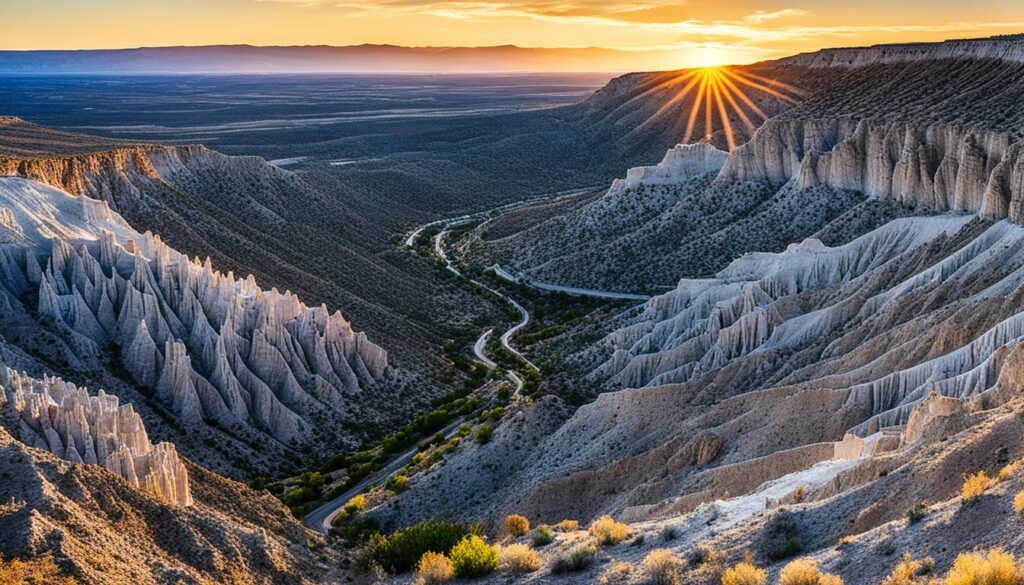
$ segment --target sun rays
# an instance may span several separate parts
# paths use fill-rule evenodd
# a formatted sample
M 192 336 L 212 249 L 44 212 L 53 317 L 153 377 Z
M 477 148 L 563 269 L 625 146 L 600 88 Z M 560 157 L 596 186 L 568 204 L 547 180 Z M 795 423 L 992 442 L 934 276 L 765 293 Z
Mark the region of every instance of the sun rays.
M 686 115 L 686 126 L 682 142 L 687 143 L 696 138 L 701 142 L 710 140 L 717 129 L 722 130 L 730 151 L 737 145 L 737 137 L 733 125 L 737 118 L 749 136 L 768 116 L 746 92 L 753 90 L 764 93 L 791 104 L 797 104 L 805 95 L 804 91 L 791 85 L 733 67 L 707 67 L 691 70 L 661 82 L 631 100 L 635 100 L 651 93 L 673 87 L 680 87 L 658 110 L 650 119 L 656 119 L 690 98 Z

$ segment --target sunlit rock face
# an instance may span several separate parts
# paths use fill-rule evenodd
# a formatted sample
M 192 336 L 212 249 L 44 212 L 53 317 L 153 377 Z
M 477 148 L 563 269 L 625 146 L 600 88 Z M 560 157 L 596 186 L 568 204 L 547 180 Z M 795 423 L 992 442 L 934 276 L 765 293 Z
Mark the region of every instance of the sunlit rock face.
M 869 65 L 944 59 L 992 59 L 1018 63 L 1024 62 L 1024 47 L 1019 38 L 1008 36 L 1001 38 L 951 40 L 938 43 L 905 43 L 856 48 L 826 49 L 781 59 L 775 63 L 779 66 L 801 66 L 813 68 L 852 68 Z
M 674 184 L 720 170 L 726 161 L 728 154 L 708 143 L 700 144 L 680 144 L 667 151 L 661 162 L 654 166 L 629 168 L 624 179 L 615 179 L 609 190 L 609 194 L 614 195 L 644 185 L 659 185 Z
M 288 445 L 307 441 L 313 433 L 310 417 L 345 412 L 352 396 L 381 377 L 388 364 L 386 352 L 352 329 L 340 312 L 330 313 L 325 306 L 307 307 L 292 292 L 263 291 L 251 276 L 242 280 L 215 270 L 209 261 L 191 260 L 165 245 L 157 235 L 136 233 L 102 201 L 69 195 L 63 191 L 24 179 L 0 178 L 0 209 L 4 209 L 0 253 L 0 309 L 25 312 L 21 299 L 26 295 L 36 302 L 37 317 L 69 338 L 78 355 L 95 354 L 110 344 L 117 348 L 123 366 L 138 385 L 155 390 L 156 398 L 183 422 L 197 424 L 211 420 L 228 429 L 241 424 Z
M 975 129 L 959 125 L 896 123 L 866 120 L 856 122 L 851 119 L 807 120 L 783 120 L 767 121 L 751 142 L 733 151 L 716 181 L 767 180 L 778 184 L 794 179 L 796 188 L 805 189 L 820 185 L 863 192 L 868 196 L 926 210 L 974 212 L 991 219 L 1007 218 L 1019 223 L 1024 221 L 1024 161 L 1021 142 L 1014 139 L 1009 133 Z
M 131 484 L 174 504 L 186 506 L 192 503 L 187 470 L 179 458 L 174 445 L 166 442 L 153 445 L 149 439 L 141 419 L 130 404 L 120 404 L 119 399 L 100 390 L 97 395 L 90 395 L 88 391 L 55 377 L 31 378 L 5 367 L 0 367 L 0 405 L 16 419 L 18 437 L 27 445 L 48 451 L 71 462 L 99 465 L 124 478 Z

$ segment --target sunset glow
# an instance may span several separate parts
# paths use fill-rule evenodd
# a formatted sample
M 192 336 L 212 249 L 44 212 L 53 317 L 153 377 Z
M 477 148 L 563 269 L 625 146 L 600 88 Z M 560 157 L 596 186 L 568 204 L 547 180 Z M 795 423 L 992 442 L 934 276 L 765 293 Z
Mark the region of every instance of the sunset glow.
M 949 0 L 865 1 L 854 3 L 801 0 L 641 0 L 522 0 L 223 0 L 6 0 L 0 11 L 5 23 L 0 49 L 118 48 L 148 46 L 235 44 L 272 45 L 356 45 L 365 43 L 431 47 L 517 45 L 522 47 L 609 48 L 625 52 L 613 60 L 596 54 L 584 68 L 595 71 L 671 69 L 748 63 L 826 47 L 939 40 L 1015 32 L 1024 28 L 1024 2 L 1006 0 L 966 3 Z M 565 67 L 580 68 L 579 62 Z

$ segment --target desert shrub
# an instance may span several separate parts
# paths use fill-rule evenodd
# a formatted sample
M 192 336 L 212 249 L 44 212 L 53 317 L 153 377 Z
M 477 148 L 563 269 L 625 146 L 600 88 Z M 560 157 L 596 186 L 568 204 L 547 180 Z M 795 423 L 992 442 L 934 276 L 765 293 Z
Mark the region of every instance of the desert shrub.
M 962 488 L 962 498 L 964 503 L 972 501 L 981 496 L 991 483 L 993 481 L 987 475 L 984 470 L 973 474 L 964 476 L 964 482 Z
M 689 552 L 687 556 L 687 562 L 692 566 L 697 567 L 705 564 L 722 562 L 725 558 L 725 554 L 711 546 L 703 543 L 695 546 Z
M 388 478 L 383 486 L 390 491 L 396 494 L 403 492 L 407 486 L 407 477 L 403 475 L 395 475 Z
M 653 585 L 678 585 L 683 564 L 682 560 L 673 552 L 667 549 L 656 549 L 649 552 L 642 562 L 641 567 L 648 581 Z
M 615 521 L 611 516 L 605 515 L 592 522 L 588 529 L 591 536 L 595 538 L 600 545 L 614 545 L 626 539 L 629 535 L 629 529 L 625 524 Z
M 344 505 L 343 510 L 346 513 L 350 515 L 366 509 L 366 500 L 364 494 L 358 494 L 352 498 Z
M 975 553 L 963 553 L 958 555 L 945 581 L 945 585 L 1021 585 L 1024 581 L 1024 573 L 1018 565 L 1013 555 L 1000 549 L 992 549 L 987 554 Z
M 546 525 L 540 525 L 531 533 L 531 542 L 532 546 L 539 548 L 550 544 L 554 539 L 554 535 L 550 526 Z
M 665 541 L 671 541 L 676 539 L 678 535 L 677 529 L 672 526 L 666 526 L 661 530 L 660 535 L 661 539 Z
M 596 547 L 591 543 L 587 542 L 576 546 L 569 551 L 555 559 L 551 569 L 553 573 L 563 573 L 582 570 L 588 567 L 593 561 L 596 555 L 597 551 Z
M 767 575 L 767 571 L 754 565 L 753 563 L 744 561 L 739 563 L 728 569 L 723 574 L 721 580 L 721 585 L 765 585 Z
M 579 522 L 576 520 L 564 519 L 555 525 L 555 529 L 561 532 L 570 532 L 575 531 L 579 529 Z
M 785 566 L 780 573 L 779 578 L 779 585 L 842 585 L 842 579 L 835 575 L 821 572 L 815 560 L 807 558 L 803 558 L 792 561 Z
M 907 517 L 910 524 L 915 524 L 925 518 L 930 513 L 930 507 L 928 503 L 924 501 L 916 503 L 911 509 L 907 510 Z
M 524 535 L 529 531 L 530 525 L 529 520 L 521 515 L 513 514 L 507 516 L 504 523 L 505 533 L 513 537 L 518 537 Z
M 539 570 L 542 564 L 540 555 L 535 551 L 526 545 L 522 544 L 513 544 L 501 547 L 498 551 L 499 565 L 502 572 L 516 574 L 527 573 Z
M 930 573 L 934 566 L 934 560 L 930 558 L 922 560 L 915 560 L 909 553 L 905 553 L 889 575 L 881 581 L 880 585 L 914 585 L 920 580 L 919 578 Z
M 493 431 L 492 426 L 484 424 L 480 427 L 476 433 L 475 440 L 478 444 L 483 445 L 489 443 L 492 437 Z
M 627 585 L 633 566 L 625 562 L 619 562 L 614 564 L 604 571 L 598 581 L 599 585 Z
M 1024 489 L 1016 493 L 1014 497 L 1013 504 L 1013 508 L 1016 513 L 1020 513 L 1024 512 Z
M 1015 461 L 1003 466 L 998 473 L 998 481 L 1005 481 L 1016 475 L 1022 465 L 1022 461 Z
M 0 584 L 5 585 L 74 585 L 75 581 L 69 577 L 61 577 L 59 568 L 51 557 L 46 557 L 28 560 L 13 559 L 7 560 L 0 556 Z
M 425 552 L 418 562 L 417 573 L 415 581 L 416 585 L 438 585 L 449 581 L 454 578 L 454 572 L 451 561 L 443 554 L 435 552 Z
M 456 575 L 460 578 L 473 578 L 485 576 L 494 572 L 498 567 L 499 560 L 497 550 L 492 546 L 486 543 L 480 536 L 471 535 L 462 539 L 451 549 L 450 558 Z
M 426 552 L 449 553 L 457 543 L 464 539 L 469 532 L 463 525 L 439 521 L 426 521 L 413 526 L 396 531 L 386 537 L 375 538 L 371 540 L 370 549 L 372 559 L 381 567 L 390 572 L 403 572 L 413 569 Z
M 792 513 L 784 509 L 780 509 L 766 524 L 764 531 L 764 551 L 768 558 L 773 561 L 784 559 L 795 555 L 802 551 L 802 546 L 795 520 Z

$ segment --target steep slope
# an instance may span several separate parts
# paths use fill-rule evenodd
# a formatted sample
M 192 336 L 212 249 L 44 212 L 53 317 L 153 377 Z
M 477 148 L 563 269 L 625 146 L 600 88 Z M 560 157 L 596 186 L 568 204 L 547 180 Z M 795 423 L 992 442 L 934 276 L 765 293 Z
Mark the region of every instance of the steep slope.
M 617 215 L 614 201 L 631 192 L 636 205 L 667 188 L 694 195 L 678 208 L 700 221 L 692 240 L 712 238 L 724 252 L 709 259 L 699 248 L 663 248 L 668 261 L 649 274 L 683 278 L 673 289 L 614 319 L 604 340 L 574 356 L 573 367 L 586 374 L 579 386 L 607 391 L 571 414 L 555 396 L 516 404 L 485 446 L 462 445 L 434 469 L 414 479 L 383 516 L 406 523 L 441 513 L 462 519 L 497 521 L 506 513 L 523 513 L 538 523 L 613 514 L 651 542 L 667 526 L 677 528 L 679 540 L 623 547 L 610 555 L 636 562 L 653 548 L 665 546 L 684 553 L 700 542 L 713 543 L 737 561 L 747 550 L 774 572 L 779 569 L 778 536 L 781 529 L 848 583 L 874 583 L 890 569 L 901 550 L 931 555 L 945 572 L 958 552 L 982 545 L 1024 550 L 1009 502 L 1021 479 L 1013 467 L 1006 469 L 1007 486 L 991 487 L 978 505 L 959 498 L 964 475 L 1021 461 L 1022 347 L 1024 340 L 1024 229 L 1020 222 L 1020 105 L 1010 103 L 1024 80 L 1016 60 L 941 57 L 949 48 L 936 45 L 932 57 L 909 59 L 839 68 L 840 81 L 764 124 L 749 142 L 726 155 L 709 145 L 679 146 L 658 167 L 634 170 L 587 210 L 562 224 L 563 238 L 577 226 L 594 234 L 606 226 L 621 243 L 638 229 Z M 800 224 L 800 212 L 813 205 L 835 206 L 835 218 Z M 753 185 L 767 193 L 741 213 L 730 207 Z M 588 254 L 611 253 L 598 236 L 594 252 L 573 242 L 575 263 Z M 911 525 L 905 518 L 912 508 L 925 509 L 925 525 Z M 714 578 L 695 569 L 685 582 L 710 583 Z M 642 266 L 654 257 L 636 252 Z M 651 224 L 667 221 L 651 212 Z M 579 582 L 598 577 L 592 569 Z
M 355 321 L 399 357 L 408 375 L 423 376 L 439 366 L 428 357 L 430 347 L 439 344 L 475 315 L 492 310 L 484 302 L 437 278 L 429 268 L 393 251 L 389 233 L 352 210 L 342 196 L 319 191 L 297 175 L 269 164 L 257 157 L 230 157 L 197 145 L 176 147 L 148 144 L 132 144 L 49 129 L 9 117 L 0 119 L 0 173 L 28 178 L 77 194 L 104 200 L 138 231 L 160 234 L 170 246 L 191 257 L 210 258 L 221 270 L 253 275 L 265 286 L 292 290 L 311 303 L 345 307 Z
M 170 582 L 213 583 L 340 583 L 325 566 L 333 561 L 328 552 L 313 552 L 308 539 L 318 538 L 289 517 L 286 508 L 268 494 L 258 495 L 241 485 L 187 463 L 194 502 L 186 507 L 171 505 L 138 489 L 97 465 L 68 463 L 38 449 L 28 448 L 0 427 L 0 476 L 5 477 L 1 493 L 5 502 L 0 508 L 0 553 L 6 557 L 52 555 L 63 572 L 78 583 L 92 585 L 162 584 Z
M 379 383 L 388 365 L 386 352 L 352 329 L 340 312 L 304 305 L 292 292 L 263 291 L 251 275 L 245 280 L 213 270 L 210 261 L 189 260 L 153 235 L 136 232 L 102 200 L 72 195 L 27 179 L 0 177 L 0 215 L 3 219 L 0 293 L 5 325 L 0 330 L 17 344 L 32 324 L 60 339 L 59 345 L 22 343 L 18 346 L 72 371 L 102 368 L 105 354 L 113 352 L 122 367 L 105 373 L 125 372 L 124 380 L 135 384 L 185 429 L 208 426 L 249 442 L 251 466 L 264 467 L 280 460 L 288 450 L 304 448 L 322 452 L 352 445 L 355 438 L 344 430 L 346 422 L 374 420 L 373 403 L 388 394 Z
M 1016 97 L 1024 75 L 1024 66 L 1012 57 L 1024 42 L 1015 37 L 994 41 L 961 42 L 954 51 L 946 44 L 923 45 L 907 53 L 914 58 L 862 58 L 854 65 L 829 66 L 805 56 L 763 64 L 768 69 L 789 75 L 829 72 L 830 81 L 811 86 L 799 103 L 763 123 L 751 140 L 733 150 L 725 164 L 689 181 L 625 181 L 630 189 L 612 188 L 604 197 L 513 235 L 487 241 L 487 233 L 476 250 L 481 263 L 498 263 L 534 278 L 570 285 L 636 292 L 661 292 L 673 276 L 710 276 L 743 251 L 783 249 L 787 244 L 817 233 L 827 244 L 839 244 L 911 209 L 974 211 L 991 218 L 1018 217 L 1020 130 L 1024 114 Z M 882 55 L 884 50 L 872 48 L 865 55 Z

